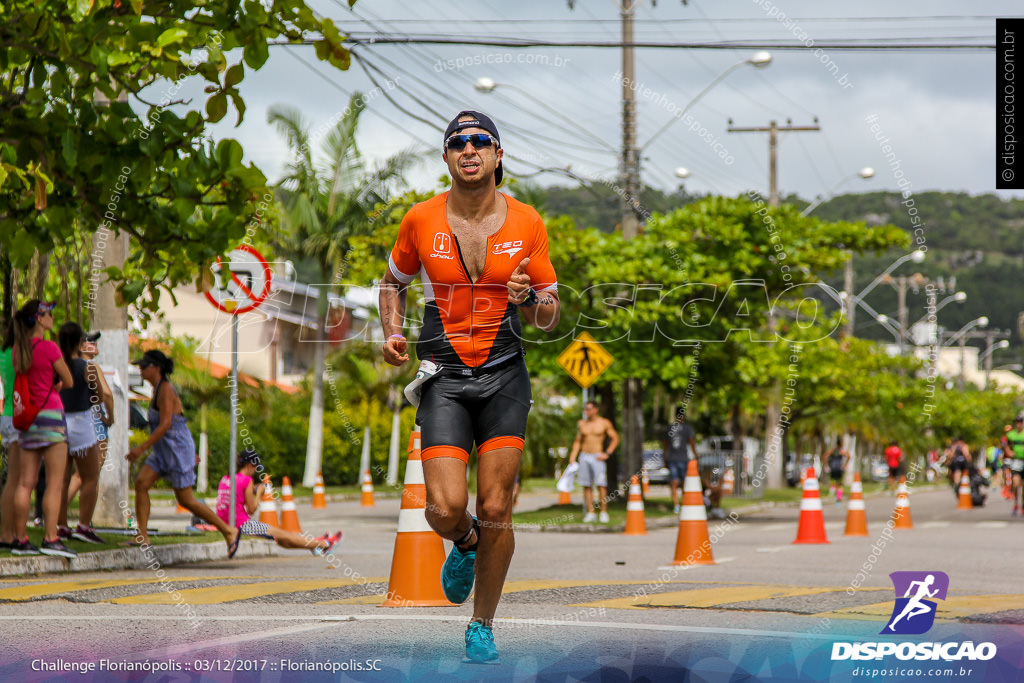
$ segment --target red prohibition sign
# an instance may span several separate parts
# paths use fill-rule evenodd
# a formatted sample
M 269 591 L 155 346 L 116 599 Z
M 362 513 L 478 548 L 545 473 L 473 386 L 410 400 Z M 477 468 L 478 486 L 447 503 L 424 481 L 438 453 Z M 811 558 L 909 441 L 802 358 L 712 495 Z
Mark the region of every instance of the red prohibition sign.
M 242 262 L 251 264 L 262 271 L 263 278 L 262 285 L 254 291 L 248 287 L 234 271 L 230 272 L 232 281 L 245 298 L 232 308 L 224 302 L 229 299 L 233 299 L 226 290 L 216 287 L 211 291 L 205 292 L 205 296 L 216 308 L 233 315 L 238 315 L 255 309 L 266 299 L 270 292 L 272 276 L 269 264 L 263 256 L 251 246 L 242 244 L 231 252 L 232 259 L 230 263 Z M 222 261 L 218 256 L 217 261 L 218 267 L 222 267 Z

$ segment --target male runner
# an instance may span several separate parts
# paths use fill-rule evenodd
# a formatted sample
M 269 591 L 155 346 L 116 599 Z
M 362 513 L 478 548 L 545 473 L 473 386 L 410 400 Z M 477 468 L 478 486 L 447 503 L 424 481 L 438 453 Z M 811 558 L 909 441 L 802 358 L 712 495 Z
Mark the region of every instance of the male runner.
M 1011 474 L 1011 497 L 1013 504 L 1012 515 L 1017 515 L 1021 510 L 1021 506 L 1024 502 L 1024 488 L 1022 488 L 1022 475 L 1024 475 L 1024 414 L 1018 414 L 1015 419 L 1013 429 L 1006 433 L 1007 446 L 1004 451 L 1004 462 L 1008 463 Z
M 606 462 L 619 444 L 619 437 L 611 422 L 607 419 L 599 416 L 599 408 L 595 402 L 589 401 L 584 405 L 585 419 L 578 421 L 578 431 L 569 458 L 570 465 L 576 462 L 579 454 L 579 466 L 578 479 L 584 491 L 584 501 L 587 511 L 582 519 L 584 523 L 598 522 L 609 523 L 609 517 L 607 511 L 607 473 Z M 593 497 L 593 489 L 596 485 L 599 493 L 600 516 L 596 517 Z M 608 449 L 604 447 L 606 436 L 609 440 Z
M 497 663 L 491 625 L 514 548 L 511 520 L 513 490 L 523 448 L 531 391 L 521 340 L 520 315 L 528 323 L 548 332 L 557 325 L 559 315 L 556 276 L 549 258 L 547 233 L 537 211 L 496 190 L 502 176 L 502 151 L 497 127 L 489 117 L 476 111 L 462 111 L 445 130 L 442 155 L 452 179 L 451 190 L 413 207 L 404 218 L 380 290 L 380 316 L 386 340 L 382 350 L 385 361 L 397 367 L 408 360 L 406 337 L 402 335 L 407 287 L 419 273 L 424 287 L 424 319 L 415 351 L 421 361 L 430 360 L 442 367 L 436 376 L 423 386 L 416 419 L 421 429 L 423 470 L 427 495 L 426 518 L 433 530 L 455 544 L 442 569 L 441 582 L 447 599 L 462 604 L 477 583 L 473 617 L 466 630 L 466 653 L 469 661 Z M 467 464 L 474 443 L 479 455 L 476 518 L 468 512 Z

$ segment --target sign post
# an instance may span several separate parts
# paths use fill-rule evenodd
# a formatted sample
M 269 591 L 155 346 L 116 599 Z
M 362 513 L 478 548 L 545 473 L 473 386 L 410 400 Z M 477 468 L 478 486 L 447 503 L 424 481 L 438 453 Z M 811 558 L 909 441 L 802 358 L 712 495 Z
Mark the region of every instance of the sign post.
M 587 332 L 583 332 L 558 356 L 557 363 L 582 387 L 582 408 L 588 401 L 588 389 L 596 380 L 611 364 L 614 360 L 613 356 L 608 352 Z
M 229 526 L 236 526 L 236 496 L 238 409 L 238 315 L 253 310 L 263 303 L 270 292 L 272 277 L 269 265 L 262 255 L 250 246 L 244 244 L 230 252 L 227 265 L 228 279 L 220 277 L 224 265 L 219 257 L 211 269 L 214 275 L 214 287 L 205 293 L 208 300 L 217 308 L 231 315 L 232 320 L 231 381 L 230 403 L 231 407 L 231 426 L 229 440 Z

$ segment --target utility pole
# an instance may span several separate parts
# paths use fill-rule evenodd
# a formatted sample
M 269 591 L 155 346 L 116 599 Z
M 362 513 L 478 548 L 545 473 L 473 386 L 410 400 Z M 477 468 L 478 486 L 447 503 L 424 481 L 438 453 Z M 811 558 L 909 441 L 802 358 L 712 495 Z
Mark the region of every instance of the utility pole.
M 843 336 L 848 337 L 853 336 L 854 330 L 854 320 L 857 303 L 855 298 L 854 285 L 853 250 L 851 250 L 845 265 L 844 274 L 844 290 L 846 294 L 845 302 L 847 310 L 843 332 Z
M 621 81 L 622 103 L 622 150 L 621 171 L 623 184 L 620 203 L 622 211 L 622 236 L 625 241 L 637 237 L 639 225 L 638 209 L 640 184 L 638 150 L 636 144 L 636 106 L 634 89 L 635 85 L 634 34 L 633 18 L 636 8 L 642 0 L 621 0 L 622 38 L 622 77 Z
M 782 425 L 780 399 L 780 385 L 777 383 L 769 392 L 769 398 L 765 410 L 767 475 L 765 483 L 767 487 L 780 488 L 784 485 L 784 471 L 786 432 L 779 433 Z M 779 127 L 776 120 L 771 120 L 768 127 L 733 127 L 731 118 L 726 132 L 769 132 L 769 205 L 775 207 L 779 205 L 777 161 L 778 132 L 789 132 L 820 131 L 816 118 L 813 126 L 793 126 L 789 119 L 785 127 Z M 769 332 L 775 332 L 775 315 L 770 311 L 768 319 Z
M 820 131 L 815 117 L 815 124 L 810 126 L 791 126 L 791 120 L 787 120 L 787 125 L 780 128 L 775 120 L 771 120 L 768 127 L 733 127 L 731 118 L 726 132 L 769 132 L 769 206 L 778 206 L 779 202 L 778 189 L 777 156 L 778 132 L 797 132 Z

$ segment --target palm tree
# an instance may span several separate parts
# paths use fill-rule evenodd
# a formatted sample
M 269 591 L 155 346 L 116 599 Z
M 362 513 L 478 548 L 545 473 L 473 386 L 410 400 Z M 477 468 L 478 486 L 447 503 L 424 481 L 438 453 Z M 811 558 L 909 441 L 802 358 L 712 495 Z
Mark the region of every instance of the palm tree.
M 286 138 L 293 157 L 277 187 L 289 191 L 285 202 L 284 224 L 289 234 L 287 248 L 298 256 L 314 258 L 319 268 L 320 279 L 314 347 L 313 385 L 303 486 L 312 486 L 321 467 L 323 420 L 323 379 L 325 356 L 324 322 L 327 318 L 329 289 L 333 270 L 344 261 L 353 236 L 369 232 L 373 224 L 369 217 L 377 205 L 388 203 L 392 192 L 402 187 L 404 173 L 419 157 L 413 150 L 403 150 L 372 169 L 367 167 L 356 145 L 356 133 L 360 116 L 365 108 L 365 98 L 355 91 L 337 125 L 325 138 L 321 147 L 322 159 L 314 162 L 309 131 L 298 109 L 277 105 L 268 110 L 268 119 Z

